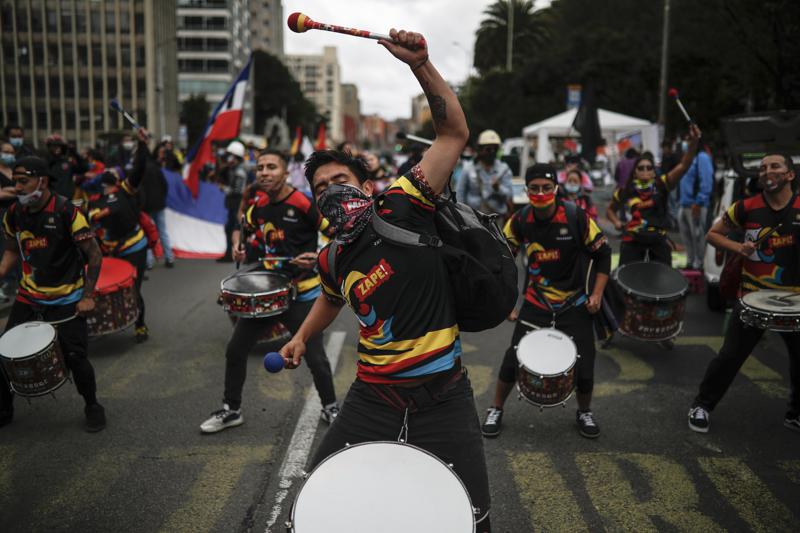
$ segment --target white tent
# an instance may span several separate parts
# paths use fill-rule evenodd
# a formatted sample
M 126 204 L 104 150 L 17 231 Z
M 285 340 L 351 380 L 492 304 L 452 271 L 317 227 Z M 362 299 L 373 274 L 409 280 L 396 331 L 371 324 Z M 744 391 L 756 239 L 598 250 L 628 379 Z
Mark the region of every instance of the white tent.
M 656 125 L 646 120 L 598 108 L 598 118 L 602 135 L 610 146 L 620 138 L 631 133 L 642 132 L 643 148 L 657 154 L 659 146 L 658 130 Z M 538 137 L 536 160 L 540 162 L 548 162 L 555 159 L 549 137 L 580 137 L 579 132 L 572 127 L 578 108 L 573 108 L 537 123 L 526 126 L 523 130 L 523 137 L 527 140 Z M 523 150 L 522 168 L 527 168 L 528 164 L 527 150 Z

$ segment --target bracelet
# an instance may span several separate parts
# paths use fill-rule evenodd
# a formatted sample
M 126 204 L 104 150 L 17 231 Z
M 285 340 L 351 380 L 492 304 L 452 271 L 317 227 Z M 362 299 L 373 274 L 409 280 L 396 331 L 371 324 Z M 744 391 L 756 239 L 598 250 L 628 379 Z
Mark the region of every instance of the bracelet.
M 422 61 L 418 64 L 415 66 L 411 67 L 411 71 L 413 72 L 415 71 L 426 64 L 428 61 L 430 56 L 426 55 L 423 61 Z

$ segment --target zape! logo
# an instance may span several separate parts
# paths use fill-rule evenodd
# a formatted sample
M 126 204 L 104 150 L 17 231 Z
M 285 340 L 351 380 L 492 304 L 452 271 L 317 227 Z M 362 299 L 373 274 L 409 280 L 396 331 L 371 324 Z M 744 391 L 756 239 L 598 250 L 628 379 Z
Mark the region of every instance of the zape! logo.
M 365 298 L 374 293 L 376 289 L 386 282 L 395 273 L 386 260 L 382 259 L 379 263 L 369 271 L 363 279 L 358 282 L 355 288 L 355 293 L 359 301 L 363 302 Z

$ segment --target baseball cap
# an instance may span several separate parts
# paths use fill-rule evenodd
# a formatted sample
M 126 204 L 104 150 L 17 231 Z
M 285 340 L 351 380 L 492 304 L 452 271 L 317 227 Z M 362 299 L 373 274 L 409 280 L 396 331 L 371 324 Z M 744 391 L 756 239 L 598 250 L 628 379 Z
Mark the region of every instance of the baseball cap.
M 534 179 L 539 178 L 549 179 L 555 183 L 557 183 L 556 169 L 552 165 L 537 163 L 528 168 L 525 175 L 525 183 L 527 184 Z
M 13 167 L 13 174 L 23 174 L 30 177 L 35 177 L 46 176 L 51 178 L 47 162 L 42 158 L 35 156 L 28 156 L 17 160 Z

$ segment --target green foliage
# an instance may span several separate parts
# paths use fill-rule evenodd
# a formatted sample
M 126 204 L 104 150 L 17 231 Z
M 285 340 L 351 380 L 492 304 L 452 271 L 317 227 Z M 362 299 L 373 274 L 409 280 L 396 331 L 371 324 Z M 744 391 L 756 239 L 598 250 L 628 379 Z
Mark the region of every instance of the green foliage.
M 500 72 L 505 66 L 505 18 L 508 0 L 501 0 L 486 8 L 486 17 L 476 34 L 476 66 L 480 75 L 469 80 L 461 94 L 473 134 L 491 126 L 503 136 L 519 136 L 522 127 L 565 110 L 566 84 L 592 82 L 599 107 L 655 121 L 658 108 L 663 1 L 617 0 L 555 0 L 549 8 L 530 13 L 529 2 L 512 1 L 521 14 L 515 17 L 514 67 L 512 73 Z M 793 0 L 671 0 L 670 48 L 668 85 L 679 89 L 685 105 L 704 131 L 712 136 L 720 118 L 735 113 L 782 108 L 800 108 L 800 6 L 800 2 Z M 666 127 L 668 135 L 674 135 L 686 128 L 683 119 L 672 102 L 668 102 Z M 517 22 L 524 20 L 528 28 L 519 28 Z
M 187 131 L 187 147 L 193 147 L 200 137 L 209 118 L 211 110 L 210 105 L 204 94 L 196 95 L 192 94 L 189 98 L 182 103 L 180 118 L 181 123 L 186 125 Z
M 315 105 L 304 96 L 299 85 L 285 65 L 275 56 L 263 51 L 255 51 L 254 56 L 254 73 L 253 82 L 254 104 L 254 131 L 262 131 L 268 118 L 275 116 L 284 117 L 291 130 L 296 126 L 302 126 L 305 131 L 312 131 L 319 119 Z

